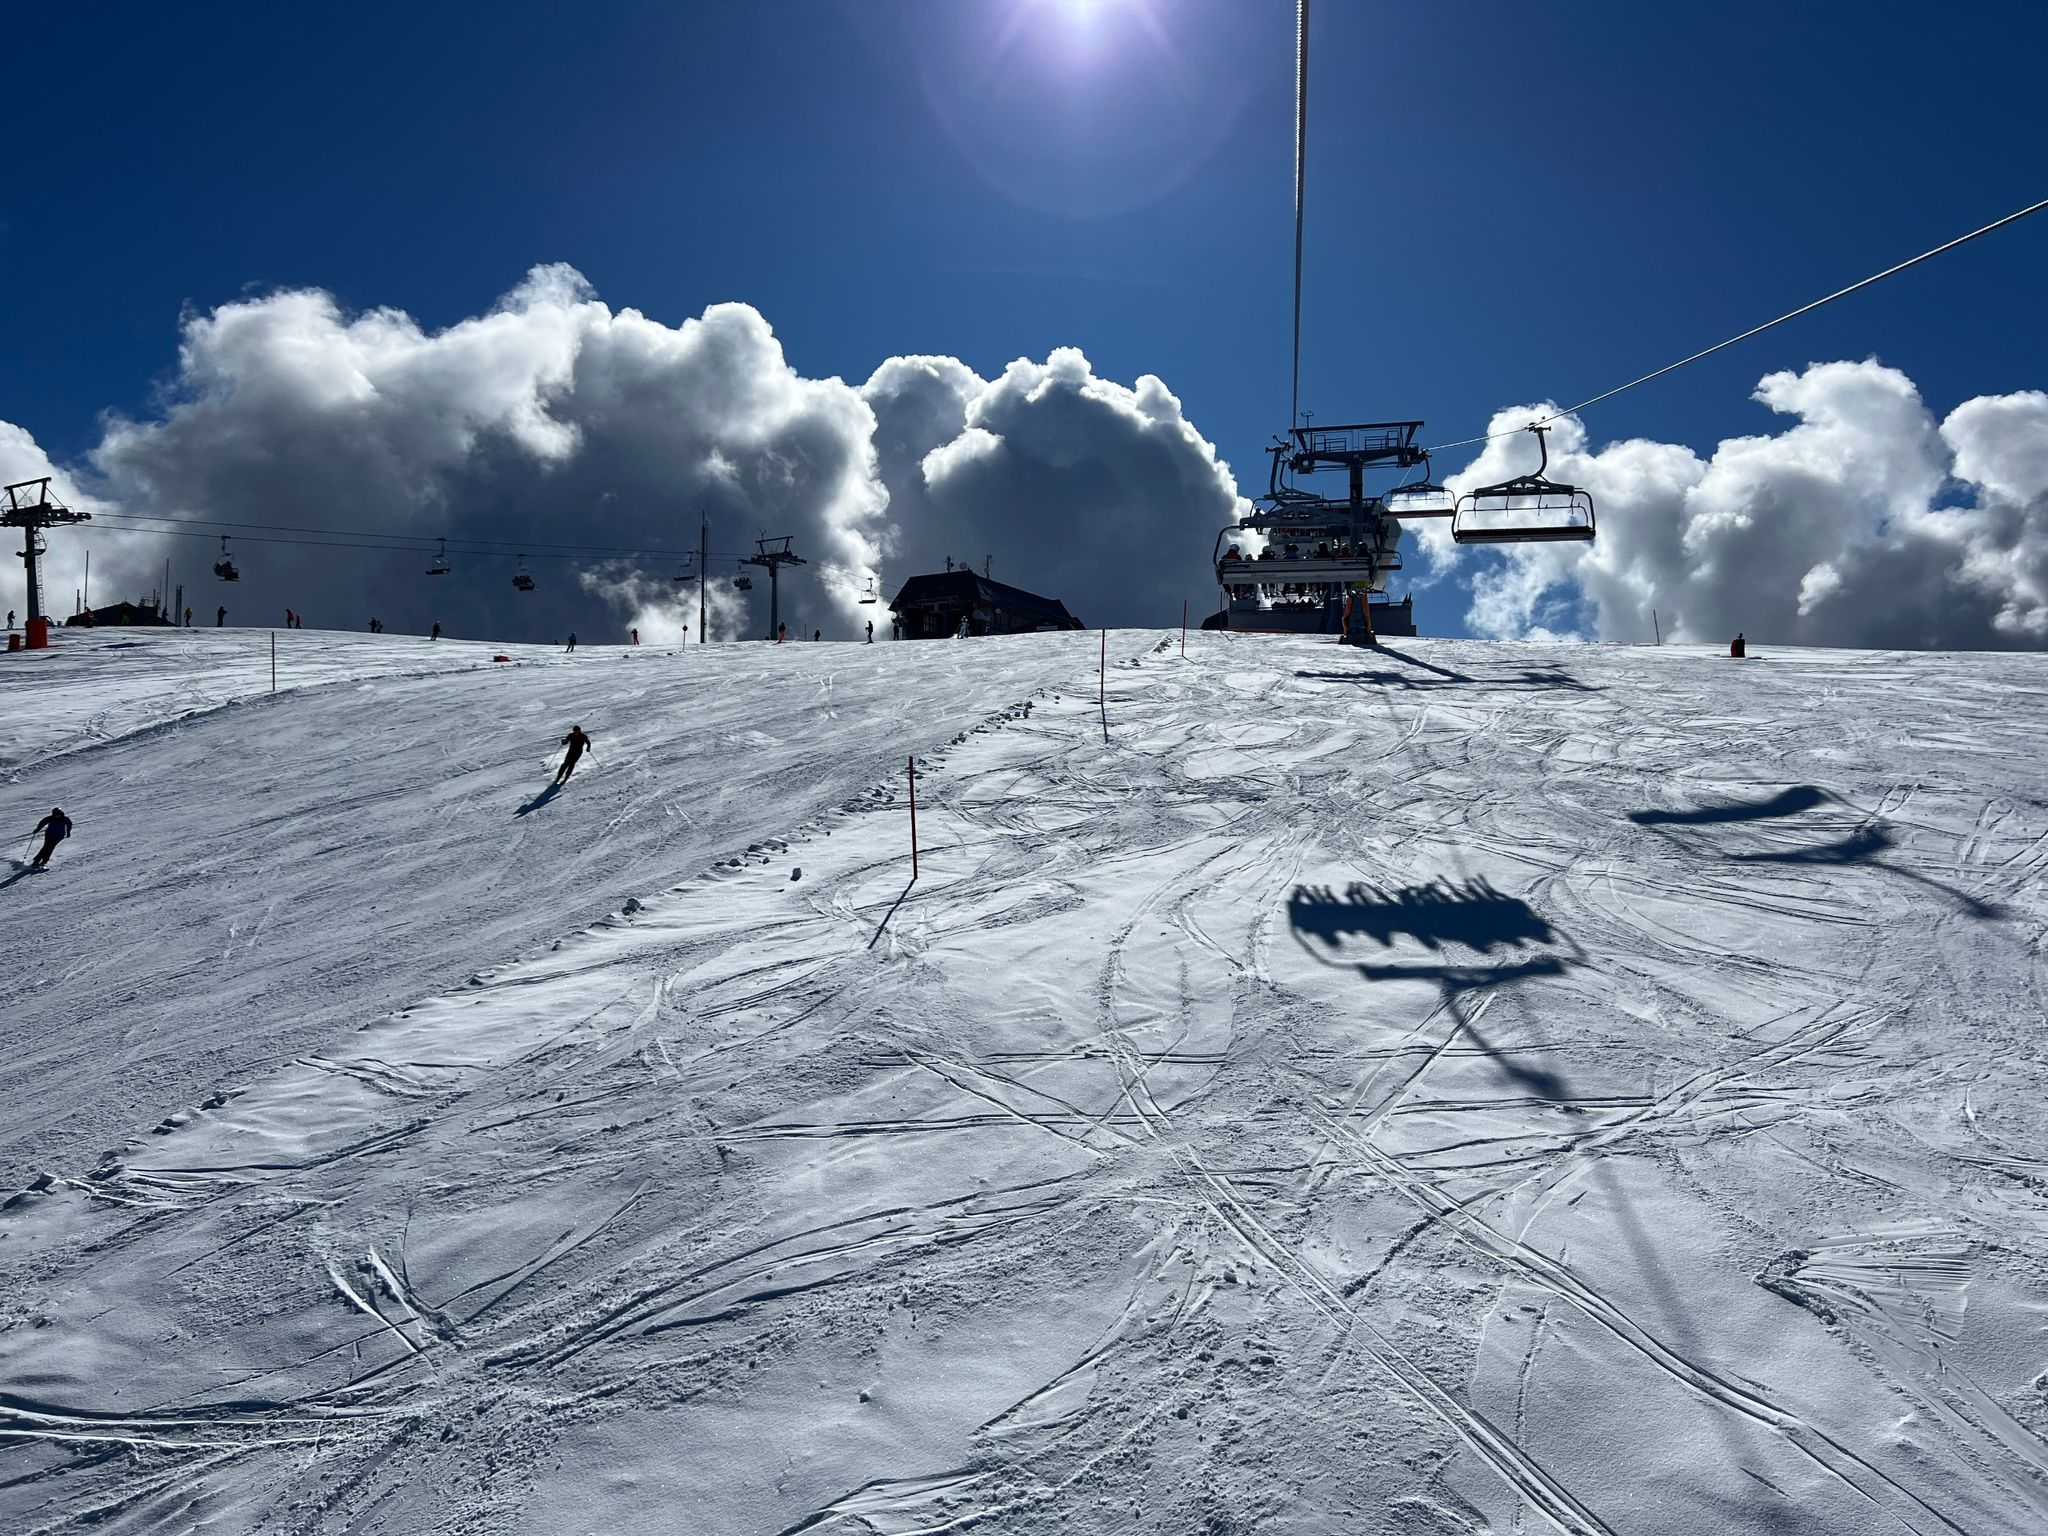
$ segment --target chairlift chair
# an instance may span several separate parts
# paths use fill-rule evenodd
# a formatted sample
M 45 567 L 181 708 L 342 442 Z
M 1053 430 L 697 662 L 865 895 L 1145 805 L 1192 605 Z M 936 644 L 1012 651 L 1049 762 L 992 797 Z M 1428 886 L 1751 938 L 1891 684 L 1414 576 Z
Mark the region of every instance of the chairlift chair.
M 751 591 L 753 584 L 750 576 L 742 573 L 734 577 L 732 584 L 734 590 L 743 592 Z
M 679 564 L 673 582 L 678 585 L 693 582 L 697 579 L 693 558 L 685 557 Z
M 1594 502 L 1584 488 L 1547 479 L 1547 425 L 1533 424 L 1526 429 L 1537 435 L 1542 458 L 1537 472 L 1473 490 L 1457 501 L 1452 528 L 1452 539 L 1459 544 L 1498 544 L 1528 542 L 1587 542 L 1595 539 Z
M 239 572 L 229 553 L 227 537 L 223 536 L 221 540 L 221 558 L 212 565 L 214 573 L 220 580 L 232 582 L 239 580 Z
M 519 558 L 519 565 L 511 579 L 512 584 L 516 590 L 525 593 L 534 592 L 536 585 L 534 579 L 526 568 L 523 553 Z
M 430 576 L 444 576 L 450 573 L 450 568 L 446 555 L 446 539 L 440 539 L 437 553 L 425 573 Z
M 1432 479 L 1430 461 L 1425 456 L 1423 478 L 1401 484 L 1388 491 L 1383 500 L 1383 508 L 1387 515 L 1400 519 L 1411 519 L 1454 516 L 1457 501 L 1446 487 Z
M 857 598 L 859 603 L 863 605 L 872 605 L 878 603 L 878 594 L 874 577 L 869 577 L 865 592 Z

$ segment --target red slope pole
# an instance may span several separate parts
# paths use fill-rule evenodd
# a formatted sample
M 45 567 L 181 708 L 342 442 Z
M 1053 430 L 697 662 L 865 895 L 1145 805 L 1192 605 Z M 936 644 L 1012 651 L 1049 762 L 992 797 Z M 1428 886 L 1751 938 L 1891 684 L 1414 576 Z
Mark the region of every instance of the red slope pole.
M 916 828 L 915 775 L 914 755 L 908 759 L 909 802 L 913 868 L 913 883 L 918 877 L 918 848 Z

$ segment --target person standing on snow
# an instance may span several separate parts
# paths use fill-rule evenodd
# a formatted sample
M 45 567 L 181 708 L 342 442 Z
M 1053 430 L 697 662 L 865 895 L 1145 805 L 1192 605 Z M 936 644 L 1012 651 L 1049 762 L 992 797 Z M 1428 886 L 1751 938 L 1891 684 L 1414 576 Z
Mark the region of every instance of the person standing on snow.
M 567 751 L 554 782 L 558 786 L 566 783 L 585 750 L 591 747 L 590 738 L 583 732 L 579 724 L 574 726 L 569 734 L 564 737 L 561 744 Z
M 30 836 L 41 833 L 45 839 L 43 846 L 31 862 L 31 867 L 37 869 L 46 868 L 50 857 L 59 842 L 69 836 L 72 830 L 72 822 L 60 809 L 53 807 L 52 812 L 36 824 Z
M 224 627 L 226 610 L 224 605 L 217 608 L 216 623 L 217 628 Z
M 573 653 L 576 647 L 576 635 L 572 630 L 567 637 L 566 650 L 567 653 Z
M 872 644 L 874 637 L 874 625 L 872 619 L 866 623 L 866 644 Z
M 778 624 L 776 637 L 776 643 L 780 644 L 786 642 L 786 638 L 787 628 L 786 624 Z
M 437 641 L 441 636 L 441 627 L 437 621 L 434 621 L 431 628 L 430 635 L 430 640 Z

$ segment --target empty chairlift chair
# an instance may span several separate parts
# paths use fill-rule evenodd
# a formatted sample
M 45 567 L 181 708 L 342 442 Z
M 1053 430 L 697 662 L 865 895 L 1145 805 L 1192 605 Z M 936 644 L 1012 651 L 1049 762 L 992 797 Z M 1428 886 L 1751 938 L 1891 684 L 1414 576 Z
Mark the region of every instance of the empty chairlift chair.
M 1526 542 L 1592 541 L 1595 537 L 1594 502 L 1586 489 L 1547 479 L 1547 426 L 1533 425 L 1526 429 L 1536 435 L 1543 456 L 1537 472 L 1473 490 L 1458 500 L 1452 528 L 1453 541 L 1462 544 L 1496 544 Z
M 1401 520 L 1454 516 L 1457 500 L 1446 487 L 1432 479 L 1430 462 L 1425 457 L 1423 478 L 1396 486 L 1384 496 L 1383 505 L 1386 514 Z
M 430 576 L 444 576 L 450 573 L 450 567 L 446 555 L 446 539 L 440 539 L 437 553 L 425 573 Z
M 526 568 L 523 553 L 519 558 L 519 565 L 511 579 L 514 588 L 523 593 L 529 593 L 535 590 L 535 581 Z
M 221 557 L 213 564 L 213 571 L 217 578 L 230 582 L 239 581 L 239 571 L 232 559 L 228 547 L 228 538 L 221 537 Z

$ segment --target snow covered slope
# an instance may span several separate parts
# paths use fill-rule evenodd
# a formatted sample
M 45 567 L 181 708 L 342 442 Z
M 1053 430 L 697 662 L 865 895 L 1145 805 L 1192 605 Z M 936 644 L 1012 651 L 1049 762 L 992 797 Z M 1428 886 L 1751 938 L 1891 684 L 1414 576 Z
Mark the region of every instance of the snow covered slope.
M 246 704 L 35 765 L 0 791 L 0 816 L 31 820 L 54 799 L 81 818 L 60 869 L 6 887 L 11 945 L 0 1068 L 10 1156 L 43 1187 L 0 1210 L 0 1530 L 864 1532 L 2036 1532 L 2048 1521 L 2041 1315 L 2048 1302 L 2042 1031 L 2048 657 L 1786 653 L 1740 663 L 1696 652 L 1409 642 L 1371 654 L 1279 637 L 1112 635 L 1108 710 L 1095 709 L 1092 635 L 916 646 L 727 648 L 327 686 Z M 551 739 L 577 717 L 598 738 L 595 774 L 520 816 Z M 921 878 L 911 884 L 900 755 L 920 750 Z
M 978 655 L 918 646 L 724 647 L 672 652 L 620 647 L 505 651 L 448 641 L 294 632 L 279 635 L 281 692 L 268 694 L 267 633 L 175 630 L 76 637 L 6 680 L 7 735 L 19 740 L 44 720 L 91 721 L 101 734 L 220 704 L 171 728 L 141 729 L 87 752 L 36 758 L 0 789 L 0 826 L 26 831 L 55 803 L 78 824 L 54 871 L 5 886 L 9 931 L 32 937 L 0 961 L 10 1012 L 0 1034 L 8 1075 L 28 1073 L 36 1090 L 0 1123 L 0 1189 L 15 1189 L 38 1169 L 87 1162 L 151 1120 L 360 1022 L 592 921 L 634 894 L 646 896 L 856 794 L 875 777 L 1043 684 L 1094 664 L 1096 636 L 1061 636 L 1027 649 L 1008 641 Z M 578 722 L 595 738 L 566 795 L 546 798 L 560 739 Z

